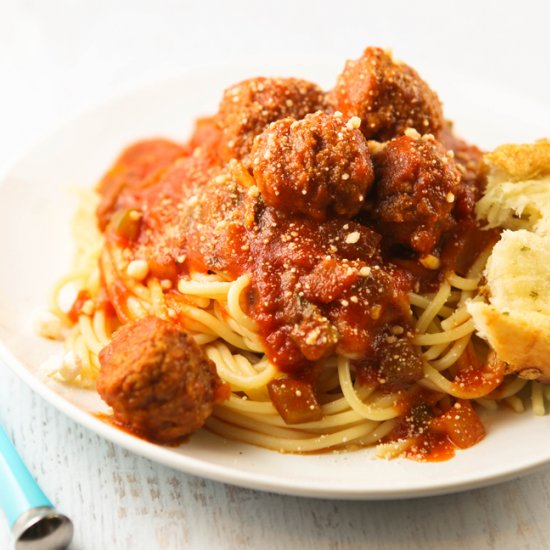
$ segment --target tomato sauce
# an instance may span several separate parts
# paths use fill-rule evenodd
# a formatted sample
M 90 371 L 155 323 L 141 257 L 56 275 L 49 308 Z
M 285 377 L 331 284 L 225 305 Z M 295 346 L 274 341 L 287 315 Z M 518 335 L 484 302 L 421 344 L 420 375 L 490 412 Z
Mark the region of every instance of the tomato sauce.
M 404 452 L 405 457 L 420 461 L 444 461 L 453 457 L 457 449 L 463 449 L 473 446 L 485 436 L 485 430 L 477 413 L 472 406 L 470 401 L 458 400 L 452 403 L 450 399 L 442 393 L 425 389 L 415 388 L 404 394 L 400 403 L 403 412 L 396 421 L 396 425 L 392 431 L 383 441 L 388 442 L 397 442 L 404 439 L 411 443 Z
M 418 460 L 444 460 L 452 456 L 455 448 L 467 448 L 483 437 L 483 429 L 470 403 L 457 401 L 442 408 L 441 393 L 418 389 L 415 383 L 423 377 L 422 361 L 411 342 L 413 333 L 408 295 L 410 291 L 434 291 L 449 270 L 464 275 L 482 250 L 495 243 L 499 233 L 481 230 L 472 217 L 449 225 L 433 252 L 439 259 L 437 267 L 428 269 L 413 252 L 397 248 L 391 238 L 382 237 L 379 226 L 362 213 L 350 219 L 335 216 L 323 222 L 266 205 L 248 168 L 236 160 L 223 164 L 219 156 L 220 132 L 211 119 L 202 119 L 188 147 L 155 141 L 141 145 L 141 153 L 149 147 L 147 162 L 136 161 L 142 178 L 139 182 L 128 152 L 101 185 L 105 189 L 102 220 L 108 220 L 102 273 L 110 301 L 122 322 L 128 320 L 124 305 L 128 291 L 108 264 L 115 264 L 109 250 L 122 249 L 129 259 L 146 258 L 150 272 L 160 280 L 169 280 L 174 289 L 181 274 L 218 273 L 232 280 L 246 273 L 252 279 L 241 307 L 255 320 L 269 360 L 298 383 L 314 387 L 317 362 L 336 353 L 352 357 L 358 382 L 374 384 L 380 392 L 397 392 L 402 416 L 387 441 L 408 437 L 415 440 L 406 455 Z M 454 368 L 455 384 L 475 394 L 489 391 L 500 383 L 503 374 L 494 365 L 480 364 L 473 349 L 468 350 Z M 303 421 L 302 416 L 294 417 L 283 389 L 273 386 L 272 391 L 280 408 L 296 422 Z M 117 217 L 106 213 L 106 201 L 118 205 Z M 320 413 L 312 395 L 300 405 L 314 406 L 313 417 Z M 128 172 L 130 184 L 125 187 L 120 183 L 124 169 Z M 79 309 L 84 296 L 73 307 Z M 460 415 L 452 408 L 461 405 Z
M 87 290 L 80 290 L 69 311 L 68 314 L 69 319 L 74 323 L 78 322 L 78 319 L 81 313 L 85 303 L 89 301 L 91 297 Z

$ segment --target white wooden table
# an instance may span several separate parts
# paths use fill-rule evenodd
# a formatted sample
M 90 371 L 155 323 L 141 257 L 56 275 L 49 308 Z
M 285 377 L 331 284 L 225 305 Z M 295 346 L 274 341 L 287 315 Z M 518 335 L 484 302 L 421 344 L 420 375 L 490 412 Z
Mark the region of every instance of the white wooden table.
M 318 0 L 265 2 L 234 0 L 230 2 L 129 0 L 118 2 L 75 0 L 0 0 L 0 171 L 58 122 L 108 97 L 150 81 L 178 74 L 188 67 L 257 58 L 309 58 L 322 55 L 354 57 L 368 44 L 393 47 L 396 53 L 417 68 L 445 66 L 548 103 L 550 85 L 548 27 L 550 4 L 535 0 L 488 2 L 463 0 L 458 8 L 435 0 L 422 2 L 390 1 L 379 2 Z M 355 548 L 384 549 L 550 549 L 550 469 L 495 487 L 447 496 L 392 502 L 355 502 L 312 500 L 255 492 L 188 476 L 132 455 L 76 425 L 38 397 L 0 363 L 0 419 L 48 496 L 75 521 L 74 550 L 206 548 L 326 549 Z M 0 550 L 10 548 L 6 524 L 0 518 Z

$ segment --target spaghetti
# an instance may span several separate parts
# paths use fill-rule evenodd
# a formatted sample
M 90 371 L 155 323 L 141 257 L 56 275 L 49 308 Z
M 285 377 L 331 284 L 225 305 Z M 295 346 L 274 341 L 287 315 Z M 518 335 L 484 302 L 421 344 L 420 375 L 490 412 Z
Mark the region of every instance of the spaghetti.
M 186 318 L 186 325 L 197 342 L 203 346 L 221 378 L 231 385 L 231 398 L 217 407 L 205 427 L 220 436 L 285 452 L 310 452 L 336 448 L 360 447 L 379 443 L 391 433 L 402 410 L 398 405 L 400 397 L 394 394 L 381 394 L 373 387 L 355 384 L 353 367 L 345 356 L 325 360 L 319 383 L 323 420 L 287 426 L 272 403 L 266 390 L 268 382 L 281 375 L 263 354 L 255 322 L 242 310 L 243 295 L 250 281 L 245 275 L 231 282 L 212 275 L 197 275 L 193 279 L 180 279 L 177 290 L 187 302 L 181 310 Z M 480 256 L 465 278 L 451 272 L 434 295 L 410 293 L 410 302 L 416 332 L 415 341 L 424 359 L 424 378 L 419 383 L 422 387 L 461 399 L 473 399 L 481 407 L 493 410 L 504 404 L 519 412 L 523 410 L 528 385 L 535 414 L 544 414 L 547 395 L 539 383 L 513 378 L 503 379 L 496 374 L 491 384 L 467 387 L 453 381 L 452 368 L 472 342 L 483 345 L 475 336 L 472 324 L 464 304 L 478 288 L 480 276 L 487 257 L 487 253 Z M 100 292 L 98 262 L 103 240 L 95 225 L 96 196 L 86 194 L 75 225 L 78 242 L 87 244 L 78 249 L 72 274 L 61 279 L 52 292 L 50 308 L 71 327 L 65 342 L 66 350 L 74 352 L 81 368 L 77 377 L 71 382 L 83 387 L 94 387 L 100 367 L 98 355 L 119 325 L 102 310 L 80 311 L 77 322 L 71 321 L 61 306 L 63 292 L 70 286 L 92 299 Z M 157 279 L 146 284 L 128 280 L 128 309 L 136 319 L 152 311 L 160 317 L 170 319 L 171 306 L 167 291 Z M 415 445 L 415 436 L 379 445 L 379 453 L 385 457 L 401 455 Z

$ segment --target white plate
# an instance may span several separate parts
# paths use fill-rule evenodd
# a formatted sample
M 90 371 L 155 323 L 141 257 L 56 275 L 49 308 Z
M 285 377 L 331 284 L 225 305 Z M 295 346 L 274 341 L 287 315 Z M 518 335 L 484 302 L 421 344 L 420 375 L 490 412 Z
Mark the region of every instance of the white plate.
M 286 455 L 224 440 L 208 433 L 196 433 L 188 443 L 176 449 L 153 445 L 103 423 L 91 414 L 105 409 L 95 392 L 77 390 L 43 379 L 37 373 L 39 365 L 61 345 L 45 341 L 32 334 L 30 323 L 31 311 L 45 304 L 49 287 L 69 267 L 73 249 L 69 224 L 76 202 L 67 190 L 73 186 L 92 186 L 124 145 L 146 136 L 167 136 L 183 142 L 188 135 L 195 117 L 215 111 L 223 88 L 242 78 L 259 74 L 295 75 L 313 79 L 329 87 L 341 64 L 331 62 L 324 65 L 241 67 L 205 70 L 148 88 L 110 102 L 66 125 L 25 156 L 3 180 L 0 189 L 0 355 L 26 383 L 66 415 L 109 440 L 145 457 L 188 473 L 251 488 L 298 495 L 336 498 L 381 499 L 419 496 L 455 491 L 495 483 L 532 470 L 550 461 L 550 417 L 535 417 L 528 413 L 520 415 L 502 411 L 485 417 L 488 435 L 482 442 L 447 462 L 422 464 L 406 460 L 386 461 L 375 459 L 372 450 L 337 454 L 328 453 L 310 456 Z M 445 102 L 447 116 L 454 119 L 460 133 L 487 148 L 503 142 L 530 140 L 550 134 L 550 109 L 466 79 L 437 71 L 423 71 Z

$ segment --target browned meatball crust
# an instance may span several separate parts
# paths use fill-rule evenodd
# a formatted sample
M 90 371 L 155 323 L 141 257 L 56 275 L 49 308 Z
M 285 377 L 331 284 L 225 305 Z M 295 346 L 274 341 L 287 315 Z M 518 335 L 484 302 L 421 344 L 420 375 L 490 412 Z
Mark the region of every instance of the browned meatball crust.
M 447 122 L 440 134 L 439 139 L 444 146 L 453 151 L 455 160 L 462 175 L 460 187 L 457 191 L 456 203 L 454 213 L 458 219 L 466 219 L 475 217 L 475 204 L 481 197 L 485 188 L 487 175 L 487 169 L 483 160 L 483 153 L 477 146 L 469 144 L 455 134 L 454 134 L 451 123 Z
M 325 100 L 323 91 L 316 85 L 307 81 L 294 78 L 266 78 L 260 77 L 243 81 L 227 89 L 220 104 L 217 122 L 223 133 L 221 144 L 221 155 L 223 160 L 227 161 L 233 158 L 244 159 L 251 150 L 254 138 L 264 130 L 271 122 L 287 117 L 301 119 L 307 114 L 323 109 Z
M 393 60 L 390 54 L 380 48 L 368 47 L 360 58 L 354 61 L 348 61 L 334 88 L 328 95 L 328 103 L 333 110 L 342 112 L 345 117 L 357 116 L 361 118 L 361 129 L 367 138 L 383 141 L 399 136 L 408 128 L 414 128 L 422 134 L 429 133 L 436 134 L 443 126 L 442 106 L 437 96 L 412 68 L 405 64 Z
M 452 213 L 457 191 L 460 185 L 461 175 L 453 158 L 441 144 L 431 137 L 417 135 L 406 135 L 388 142 L 373 158 L 375 169 L 376 179 L 374 203 L 371 212 L 376 228 L 393 242 L 404 245 L 423 255 L 431 253 L 438 242 L 442 233 L 452 227 L 454 220 Z
M 215 401 L 216 390 L 221 383 L 216 373 L 214 364 L 207 358 L 192 338 L 172 323 L 150 316 L 123 327 L 115 333 L 111 343 L 102 349 L 99 356 L 101 367 L 97 383 L 97 389 L 102 398 L 112 407 L 116 419 L 150 440 L 166 443 L 176 443 L 201 427 L 212 412 Z
M 255 180 L 265 202 L 278 210 L 291 213 L 299 213 L 320 221 L 334 215 L 350 218 L 358 213 L 374 178 L 373 169 L 367 142 L 358 129 L 359 120 L 346 121 L 342 116 L 333 116 L 320 111 L 297 121 L 292 118 L 286 118 L 273 123 L 255 140 L 252 152 L 252 163 Z

